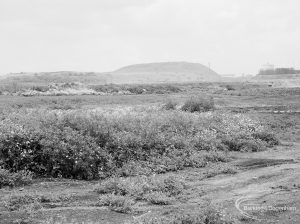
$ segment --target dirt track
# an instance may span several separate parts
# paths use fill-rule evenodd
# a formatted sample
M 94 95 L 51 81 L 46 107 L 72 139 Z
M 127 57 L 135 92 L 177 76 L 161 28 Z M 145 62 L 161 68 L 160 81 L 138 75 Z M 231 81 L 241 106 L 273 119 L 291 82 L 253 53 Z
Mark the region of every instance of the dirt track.
M 191 187 L 192 193 L 188 195 L 188 201 L 174 207 L 183 210 L 194 209 L 202 203 L 207 200 L 218 206 L 223 212 L 225 216 L 233 217 L 237 223 L 278 223 L 293 224 L 300 223 L 300 144 L 294 143 L 292 146 L 281 146 L 276 150 L 254 153 L 238 153 L 234 155 L 236 158 L 232 163 L 240 167 L 240 171 L 236 174 L 230 175 L 220 175 L 207 179 L 203 179 L 203 174 L 200 169 L 195 169 L 185 170 L 178 173 L 179 175 L 187 180 L 187 184 Z M 254 204 L 268 209 L 257 212 L 252 211 L 245 213 L 243 207 L 248 204 Z M 270 206 L 274 209 L 279 209 L 285 206 L 292 209 L 296 208 L 296 210 L 288 211 L 277 211 L 271 210 Z M 243 201 L 239 205 L 239 199 Z
M 225 209 L 226 214 L 237 217 L 239 221 L 255 223 L 300 223 L 300 145 L 295 143 L 290 147 L 280 147 L 275 151 L 262 152 L 249 154 L 242 154 L 240 158 L 233 162 L 241 167 L 241 171 L 237 174 L 229 176 L 218 176 L 202 182 L 197 186 L 204 186 L 204 189 L 207 189 L 208 197 L 213 198 L 213 202 L 218 204 Z M 239 207 L 243 212 L 245 204 L 255 204 L 255 206 L 264 207 L 271 206 L 278 209 L 285 206 L 297 209 L 295 211 L 286 211 L 282 212 L 266 210 L 256 211 L 251 211 L 243 214 L 235 207 Z M 238 205 L 239 200 L 245 199 L 245 201 Z

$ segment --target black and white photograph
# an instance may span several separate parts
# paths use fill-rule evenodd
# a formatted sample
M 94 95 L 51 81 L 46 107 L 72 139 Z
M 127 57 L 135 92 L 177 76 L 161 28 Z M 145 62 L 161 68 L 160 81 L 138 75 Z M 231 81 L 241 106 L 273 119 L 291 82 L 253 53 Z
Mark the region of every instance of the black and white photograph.
M 0 224 L 300 224 L 300 0 L 0 0 Z

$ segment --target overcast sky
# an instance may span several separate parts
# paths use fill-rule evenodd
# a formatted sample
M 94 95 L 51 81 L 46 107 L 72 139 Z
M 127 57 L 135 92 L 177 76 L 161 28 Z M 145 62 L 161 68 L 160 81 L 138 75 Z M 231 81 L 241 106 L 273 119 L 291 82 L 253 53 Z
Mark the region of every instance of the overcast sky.
M 110 71 L 125 65 L 148 62 L 169 61 L 183 61 L 198 62 L 206 65 L 210 64 L 215 71 L 221 74 L 252 74 L 257 72 L 262 64 L 271 63 L 278 67 L 283 66 L 296 67 L 300 70 L 300 0 L 294 0 L 0 0 L 0 73 L 36 71 L 56 71 L 63 70 L 86 71 Z

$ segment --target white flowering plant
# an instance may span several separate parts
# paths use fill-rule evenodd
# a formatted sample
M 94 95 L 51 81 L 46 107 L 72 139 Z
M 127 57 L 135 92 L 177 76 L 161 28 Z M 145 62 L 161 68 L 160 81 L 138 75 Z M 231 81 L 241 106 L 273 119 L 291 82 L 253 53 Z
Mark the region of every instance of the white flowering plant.
M 27 169 L 33 171 L 36 175 L 85 179 L 104 178 L 113 174 L 132 175 L 139 171 L 133 167 L 141 167 L 144 173 L 173 171 L 189 166 L 203 167 L 207 162 L 220 161 L 225 161 L 226 151 L 259 151 L 280 143 L 274 134 L 270 132 L 257 121 L 241 114 L 235 114 L 214 112 L 198 113 L 192 113 L 180 111 L 168 111 L 127 108 L 128 109 L 103 111 L 95 110 L 73 110 L 69 111 L 55 110 L 22 110 L 0 118 L 0 165 L 9 170 L 14 171 Z

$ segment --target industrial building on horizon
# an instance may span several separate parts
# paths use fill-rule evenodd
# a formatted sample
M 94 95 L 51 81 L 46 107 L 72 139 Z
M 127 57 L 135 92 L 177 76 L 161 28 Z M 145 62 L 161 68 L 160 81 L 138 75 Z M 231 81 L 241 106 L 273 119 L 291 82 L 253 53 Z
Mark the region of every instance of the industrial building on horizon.
M 297 70 L 292 67 L 288 68 L 289 67 L 285 67 L 275 68 L 276 67 L 272 64 L 265 64 L 267 65 L 263 65 L 261 69 L 259 71 L 258 75 L 279 75 L 296 74 L 300 74 L 300 70 Z

